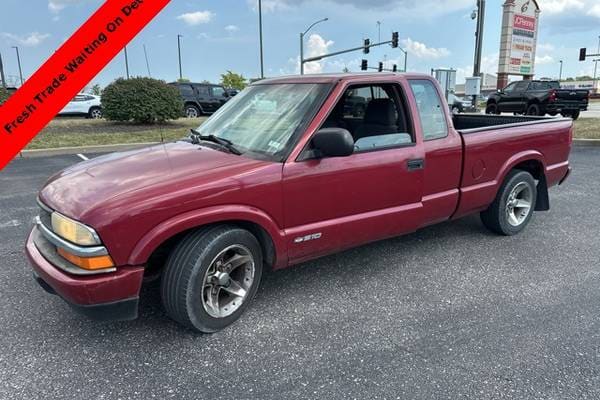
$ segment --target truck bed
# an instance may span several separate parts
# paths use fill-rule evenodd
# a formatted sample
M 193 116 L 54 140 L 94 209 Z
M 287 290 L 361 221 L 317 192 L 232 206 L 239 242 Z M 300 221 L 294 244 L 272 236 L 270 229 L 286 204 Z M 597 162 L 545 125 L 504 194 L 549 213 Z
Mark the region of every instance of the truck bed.
M 524 125 L 536 125 L 542 123 L 550 123 L 566 119 L 564 118 L 529 116 L 511 116 L 495 115 L 473 114 L 455 114 L 453 117 L 454 128 L 462 134 L 466 134 L 504 128 L 513 127 Z
M 463 173 L 461 181 L 462 198 L 456 216 L 461 216 L 484 209 L 492 202 L 503 179 L 506 172 L 522 159 L 537 160 L 539 167 L 533 168 L 539 172 L 533 177 L 545 176 L 548 187 L 555 185 L 564 177 L 568 169 L 568 158 L 571 146 L 573 121 L 569 118 L 481 115 L 453 115 L 455 127 L 463 141 Z

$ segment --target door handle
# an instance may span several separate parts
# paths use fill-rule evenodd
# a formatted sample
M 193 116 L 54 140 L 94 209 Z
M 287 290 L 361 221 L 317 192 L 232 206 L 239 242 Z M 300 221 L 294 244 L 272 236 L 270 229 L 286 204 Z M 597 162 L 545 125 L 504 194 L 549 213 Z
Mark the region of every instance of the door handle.
M 414 159 L 412 160 L 408 160 L 407 165 L 409 171 L 419 170 L 424 168 L 424 165 L 425 163 L 424 159 Z

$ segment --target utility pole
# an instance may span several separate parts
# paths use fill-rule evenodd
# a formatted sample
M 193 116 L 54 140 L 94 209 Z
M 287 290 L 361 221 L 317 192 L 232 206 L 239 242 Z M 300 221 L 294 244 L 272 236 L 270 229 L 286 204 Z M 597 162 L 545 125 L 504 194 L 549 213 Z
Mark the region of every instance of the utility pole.
M 146 64 L 149 77 L 151 77 L 151 74 L 149 61 L 147 51 L 145 43 L 143 46 L 145 57 Z
M 183 36 L 179 34 L 177 35 L 178 45 L 178 49 L 179 69 L 179 76 L 180 81 L 183 80 L 182 65 L 181 45 L 181 39 Z
M 475 32 L 476 39 L 475 50 L 474 65 L 473 76 L 476 77 L 478 76 L 481 77 L 481 61 L 482 57 L 483 35 L 484 29 L 485 7 L 485 0 L 477 0 L 477 11 L 476 15 L 477 21 L 476 34 Z M 473 96 L 473 106 L 477 107 L 476 106 L 477 100 L 477 96 Z
M 23 85 L 24 81 L 23 77 L 22 68 L 19 50 L 18 46 L 13 46 L 13 47 L 16 51 L 17 58 L 19 71 L 21 86 Z
M 595 91 L 596 95 L 600 92 L 598 88 L 597 87 L 597 71 L 598 63 L 600 60 L 600 59 L 596 59 L 592 61 L 596 62 L 595 63 L 594 70 L 594 78 L 593 83 L 594 87 L 593 90 Z M 598 48 L 597 53 L 600 54 L 600 34 L 598 37 Z
M 128 57 L 127 46 L 125 46 L 124 49 L 125 62 L 126 70 L 126 76 L 128 80 L 130 79 L 129 66 Z
M 304 73 L 304 36 L 316 25 L 322 22 L 328 21 L 328 18 L 324 18 L 322 19 L 317 21 L 312 24 L 302 33 L 300 33 L 300 74 L 303 75 Z
M 559 78 L 559 83 L 562 79 L 563 64 L 563 60 L 560 60 L 559 63 L 560 63 Z
M 0 78 L 2 82 L 2 86 L 5 90 L 7 87 L 6 80 L 3 66 L 2 57 L 0 52 Z
M 264 67 L 263 46 L 263 37 L 262 16 L 262 0 L 258 0 L 259 22 L 259 33 L 260 55 L 260 69 L 261 73 L 260 75 L 261 79 L 264 79 Z
M 381 42 L 381 26 L 382 22 L 380 21 L 375 22 L 377 23 L 378 29 L 378 42 Z

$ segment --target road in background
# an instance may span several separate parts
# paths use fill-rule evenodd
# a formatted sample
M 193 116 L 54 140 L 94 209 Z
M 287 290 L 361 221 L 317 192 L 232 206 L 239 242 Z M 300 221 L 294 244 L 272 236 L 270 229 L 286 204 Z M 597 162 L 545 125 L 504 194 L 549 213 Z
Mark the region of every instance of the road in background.
M 580 118 L 600 118 L 600 101 L 590 101 L 587 111 L 583 112 L 580 113 Z M 600 129 L 600 125 L 598 128 Z
M 431 227 L 410 235 L 365 246 L 265 276 L 256 299 L 238 323 L 214 335 L 197 335 L 168 320 L 162 309 L 156 285 L 143 288 L 139 320 L 100 325 L 74 313 L 61 300 L 43 292 L 31 278 L 31 271 L 22 248 L 37 210 L 35 195 L 49 175 L 80 160 L 75 156 L 14 160 L 0 175 L 0 258 L 4 269 L 0 277 L 0 349 L 0 399 L 118 399 L 234 399 L 322 398 L 327 399 L 438 398 L 600 399 L 600 280 L 598 239 L 600 186 L 600 148 L 575 148 L 572 160 L 574 171 L 565 186 L 551 190 L 551 212 L 537 213 L 523 234 L 513 237 L 500 237 L 489 233 L 475 216 Z

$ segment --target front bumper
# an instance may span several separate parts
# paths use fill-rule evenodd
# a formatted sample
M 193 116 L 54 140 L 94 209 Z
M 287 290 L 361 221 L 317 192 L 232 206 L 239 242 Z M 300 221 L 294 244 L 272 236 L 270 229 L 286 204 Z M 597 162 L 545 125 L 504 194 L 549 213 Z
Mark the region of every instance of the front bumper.
M 98 320 L 128 320 L 137 318 L 139 294 L 143 278 L 144 268 L 140 266 L 132 266 L 120 267 L 114 272 L 98 275 L 73 275 L 57 268 L 50 261 L 53 257 L 52 248 L 45 248 L 44 243 L 40 241 L 38 228 L 34 227 L 27 240 L 26 247 L 26 252 L 34 271 L 34 276 L 37 282 L 47 291 L 61 297 L 77 311 Z

